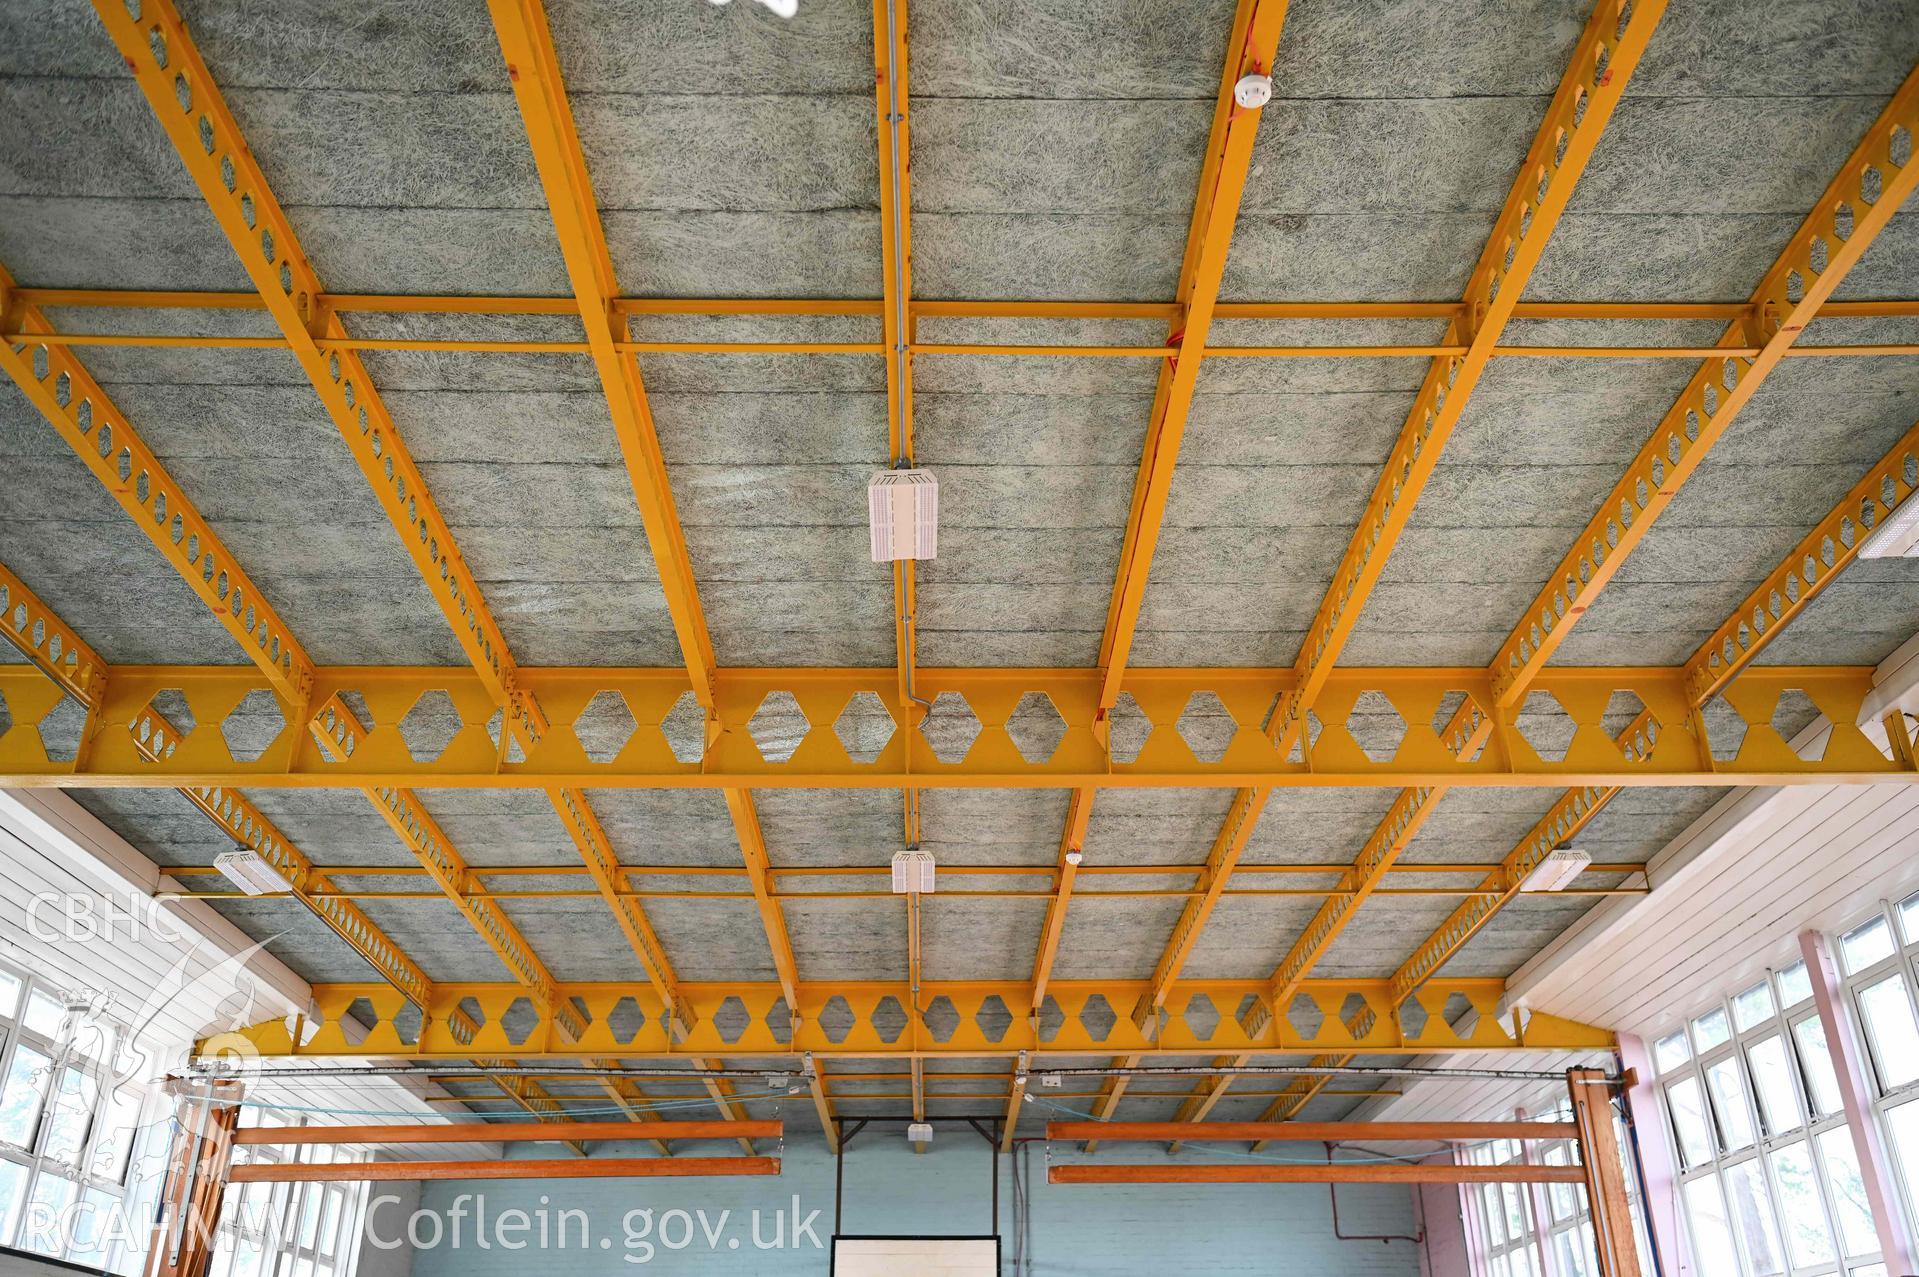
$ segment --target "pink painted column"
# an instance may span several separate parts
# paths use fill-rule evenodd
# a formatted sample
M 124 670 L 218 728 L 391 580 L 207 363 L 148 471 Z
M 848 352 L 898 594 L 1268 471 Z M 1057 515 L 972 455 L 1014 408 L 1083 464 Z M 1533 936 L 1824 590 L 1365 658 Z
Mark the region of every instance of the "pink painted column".
M 1677 1180 L 1677 1161 L 1672 1140 L 1658 1104 L 1651 1056 L 1643 1040 L 1635 1034 L 1617 1034 L 1617 1047 L 1622 1065 L 1635 1079 L 1626 1096 L 1646 1200 L 1642 1204 L 1642 1215 L 1648 1224 L 1659 1269 L 1670 1277 L 1692 1270 L 1681 1230 Z
M 1891 1274 L 1916 1272 L 1910 1228 L 1896 1190 L 1897 1179 L 1871 1108 L 1872 1091 L 1863 1050 L 1863 1041 L 1846 1000 L 1831 944 L 1823 933 L 1809 929 L 1800 934 L 1800 947 L 1809 972 L 1814 995 L 1886 1267 Z

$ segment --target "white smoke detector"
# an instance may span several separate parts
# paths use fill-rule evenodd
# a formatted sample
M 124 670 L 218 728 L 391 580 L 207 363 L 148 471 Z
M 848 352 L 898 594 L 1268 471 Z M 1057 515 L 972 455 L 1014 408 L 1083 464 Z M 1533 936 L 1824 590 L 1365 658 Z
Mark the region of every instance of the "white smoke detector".
M 1240 107 L 1251 110 L 1261 108 L 1271 100 L 1273 92 L 1273 83 L 1269 76 L 1252 72 L 1238 80 L 1234 87 L 1234 99 Z
M 267 861 L 250 849 L 237 849 L 216 857 L 214 863 L 216 869 L 232 883 L 249 896 L 290 892 L 293 885 Z
M 930 1123 L 916 1122 L 908 1125 L 906 1136 L 909 1143 L 920 1144 L 930 1143 L 933 1139 L 933 1128 Z
M 1065 854 L 1065 862 L 1070 866 L 1076 867 L 1082 863 L 1083 857 L 1083 853 L 1078 849 L 1069 849 Z
M 1877 527 L 1860 548 L 1860 557 L 1869 559 L 1899 557 L 1919 558 L 1919 499 L 1909 499 Z
M 894 855 L 891 862 L 892 878 L 892 893 L 897 894 L 932 894 L 935 890 L 935 861 L 931 853 L 917 850 L 902 850 Z
M 938 482 L 931 472 L 923 469 L 899 469 L 878 473 L 869 484 L 869 513 L 871 532 L 871 557 L 874 562 L 936 558 L 937 541 Z
M 1572 849 L 1560 849 L 1551 852 L 1539 862 L 1521 883 L 1519 889 L 1523 893 L 1537 893 L 1559 891 L 1566 887 L 1592 863 L 1589 853 Z

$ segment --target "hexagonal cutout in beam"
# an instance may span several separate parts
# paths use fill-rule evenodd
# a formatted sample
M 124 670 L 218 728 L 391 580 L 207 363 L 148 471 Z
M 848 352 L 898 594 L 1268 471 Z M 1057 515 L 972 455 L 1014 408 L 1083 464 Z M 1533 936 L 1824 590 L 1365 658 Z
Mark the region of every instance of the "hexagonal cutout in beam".
M 255 688 L 247 693 L 220 724 L 220 732 L 230 754 L 236 762 L 249 763 L 258 761 L 280 736 L 288 723 L 277 697 L 266 688 Z
M 400 721 L 398 726 L 413 761 L 428 764 L 438 759 L 462 728 L 463 723 L 448 693 L 436 688 L 423 693 Z
M 963 760 L 983 730 L 981 722 L 962 694 L 942 691 L 934 700 L 931 707 L 921 718 L 919 729 L 935 756 L 941 763 L 954 764 Z
M 573 730 L 589 761 L 598 764 L 611 763 L 625 747 L 639 726 L 624 696 L 616 690 L 606 689 L 598 692 L 584 705 L 573 723 Z
M 897 732 L 897 723 L 883 700 L 874 691 L 862 690 L 854 694 L 834 722 L 835 734 L 852 760 L 861 764 L 875 764 Z
M 1176 724 L 1177 732 L 1199 762 L 1213 764 L 1221 761 L 1238 729 L 1238 725 L 1218 695 L 1211 691 L 1197 691 L 1190 696 Z
M 778 764 L 790 761 L 812 726 L 792 693 L 784 689 L 767 693 L 747 725 L 747 730 L 765 762 Z
M 1029 764 L 1044 764 L 1050 760 L 1066 734 L 1067 725 L 1048 695 L 1042 692 L 1024 693 L 1006 723 L 1006 729 L 1021 757 Z

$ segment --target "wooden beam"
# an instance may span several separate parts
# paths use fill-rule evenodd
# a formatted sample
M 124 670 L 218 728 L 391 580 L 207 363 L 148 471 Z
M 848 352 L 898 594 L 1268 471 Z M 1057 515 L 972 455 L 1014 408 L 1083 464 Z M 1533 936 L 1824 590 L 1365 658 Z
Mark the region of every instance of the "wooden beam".
M 720 1176 L 779 1176 L 782 1162 L 776 1157 L 740 1157 L 701 1158 L 577 1159 L 543 1159 L 429 1162 L 417 1161 L 340 1163 L 330 1164 L 298 1163 L 256 1164 L 232 1169 L 230 1183 L 335 1182 L 460 1180 L 711 1177 Z
M 1178 1141 L 1185 1140 L 1335 1142 L 1362 1140 L 1370 1142 L 1426 1141 L 1467 1143 L 1500 1139 L 1527 1140 L 1570 1140 L 1578 1137 L 1577 1127 L 1570 1123 L 1514 1122 L 1217 1122 L 1205 1124 L 1198 1133 L 1188 1122 L 1119 1122 L 1057 1121 L 1048 1123 L 1046 1139 L 1064 1141 Z
M 1392 1184 L 1533 1183 L 1585 1183 L 1583 1167 L 1511 1165 L 1490 1166 L 1381 1163 L 1337 1163 L 1305 1165 L 1248 1162 L 1231 1164 L 1106 1164 L 1090 1163 L 1052 1166 L 1047 1181 L 1052 1184 L 1275 1183 L 1388 1183 Z
M 561 1127 L 539 1123 L 480 1123 L 441 1125 L 403 1124 L 311 1127 L 249 1127 L 236 1132 L 235 1144 L 279 1146 L 303 1145 L 555 1142 L 560 1141 L 649 1139 L 654 1140 L 701 1139 L 782 1139 L 784 1132 L 782 1120 L 661 1120 L 640 1129 L 631 1121 L 574 1122 Z
M 1579 1139 L 1582 1166 L 1575 1167 L 1587 1188 L 1599 1277 L 1640 1277 L 1641 1272 L 1624 1176 L 1624 1170 L 1611 1109 L 1611 1083 L 1597 1069 L 1574 1069 L 1568 1071 L 1568 1086 Z

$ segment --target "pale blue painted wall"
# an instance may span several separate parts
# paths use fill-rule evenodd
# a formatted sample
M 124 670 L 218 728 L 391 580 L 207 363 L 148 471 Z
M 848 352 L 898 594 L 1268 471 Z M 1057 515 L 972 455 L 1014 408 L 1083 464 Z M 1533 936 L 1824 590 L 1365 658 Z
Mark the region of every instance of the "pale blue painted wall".
M 1033 1277 L 1182 1277 L 1186 1274 L 1338 1275 L 1354 1277 L 1417 1277 L 1417 1248 L 1409 1242 L 1343 1242 L 1333 1237 L 1326 1187 L 1265 1185 L 1049 1186 L 1044 1182 L 1045 1148 L 1032 1148 L 1031 1245 Z M 450 1182 L 428 1184 L 420 1205 L 442 1219 L 461 1195 L 482 1194 L 490 1220 L 511 1209 L 536 1211 L 545 1197 L 550 1233 L 563 1206 L 584 1209 L 594 1233 L 582 1249 L 577 1218 L 568 1224 L 567 1249 L 540 1255 L 537 1271 L 577 1277 L 611 1277 L 615 1274 L 825 1274 L 828 1251 L 794 1241 L 795 1196 L 824 1248 L 833 1232 L 834 1161 L 824 1148 L 810 1140 L 787 1148 L 779 1178 Z M 942 1127 L 931 1152 L 916 1156 L 895 1127 L 869 1129 L 848 1147 L 843 1228 L 849 1233 L 990 1232 L 989 1161 L 985 1141 L 966 1128 Z M 523 1277 L 535 1251 L 476 1247 L 468 1202 L 460 1248 L 446 1243 L 416 1251 L 412 1277 Z M 1415 1232 L 1411 1194 L 1400 1187 L 1340 1186 L 1340 1222 L 1346 1232 Z M 1000 1158 L 1001 1228 L 1006 1239 L 1004 1271 L 1011 1277 L 1013 1213 L 1009 1158 Z M 632 1211 L 653 1210 L 650 1232 L 637 1215 L 630 1222 L 645 1236 L 626 1247 L 622 1220 Z M 751 1230 L 757 1209 L 762 1241 L 772 1242 L 778 1216 L 788 1248 L 757 1250 Z M 397 1234 L 402 1216 L 390 1207 L 372 1221 L 385 1237 Z M 1145 1161 L 1154 1155 L 1143 1146 L 1129 1146 L 1108 1160 Z M 676 1250 L 662 1245 L 662 1227 L 671 1242 L 690 1228 L 691 1244 Z M 737 1150 L 699 1145 L 689 1152 L 719 1156 Z M 643 1148 L 608 1148 L 604 1155 L 644 1155 Z M 696 1211 L 719 1238 L 710 1248 Z M 1189 1151 L 1180 1161 L 1225 1160 Z

